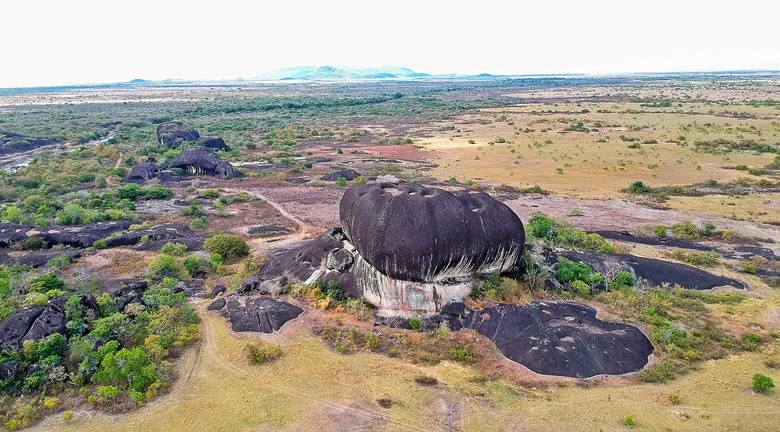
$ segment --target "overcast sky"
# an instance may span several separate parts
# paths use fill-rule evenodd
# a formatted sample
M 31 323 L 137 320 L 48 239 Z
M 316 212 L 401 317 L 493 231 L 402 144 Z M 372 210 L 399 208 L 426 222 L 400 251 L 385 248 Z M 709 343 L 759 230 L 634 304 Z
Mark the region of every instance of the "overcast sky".
M 574 1 L 550 0 L 536 2 L 480 0 L 314 1 L 292 0 L 258 1 L 161 1 L 1 0 L 0 5 L 0 57 L 0 87 L 127 81 L 136 78 L 226 79 L 255 76 L 277 68 L 301 65 L 331 65 L 355 67 L 398 65 L 429 73 L 601 73 L 754 69 L 780 69 L 780 0 Z

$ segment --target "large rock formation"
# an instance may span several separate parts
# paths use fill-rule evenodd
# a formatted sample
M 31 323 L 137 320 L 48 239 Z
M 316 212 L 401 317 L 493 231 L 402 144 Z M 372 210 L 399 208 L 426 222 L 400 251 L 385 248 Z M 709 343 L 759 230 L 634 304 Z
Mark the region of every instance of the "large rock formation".
M 598 320 L 594 309 L 585 305 L 567 301 L 535 302 L 527 306 L 505 305 L 473 311 L 463 320 L 463 326 L 474 329 L 493 340 L 502 354 L 540 374 L 585 378 L 601 374 L 623 374 L 639 370 L 646 365 L 653 348 L 649 340 L 639 329 L 630 325 Z
M 182 169 L 189 174 L 204 174 L 216 176 L 226 179 L 243 177 L 242 173 L 234 168 L 231 164 L 223 160 L 212 152 L 204 148 L 194 148 L 182 152 L 170 161 L 170 166 L 176 168 Z
M 194 128 L 177 121 L 173 121 L 160 124 L 156 130 L 159 143 L 167 147 L 174 148 L 178 146 L 185 141 L 194 141 L 200 138 L 200 134 Z
M 215 151 L 223 149 L 227 146 L 223 138 L 219 137 L 202 137 L 197 140 L 196 144 L 198 145 Z
M 9 349 L 20 349 L 24 340 L 37 340 L 44 339 L 54 333 L 64 334 L 65 330 L 64 298 L 60 297 L 50 300 L 47 306 L 34 305 L 15 310 L 0 322 L 0 348 Z
M 378 307 L 380 314 L 393 315 L 402 312 L 409 314 L 417 312 L 434 313 L 451 301 L 461 301 L 471 292 L 474 275 L 517 271 L 520 265 L 524 244 L 524 232 L 522 223 L 512 210 L 485 193 L 473 191 L 451 192 L 436 188 L 382 183 L 364 185 L 348 189 L 341 200 L 340 213 L 343 229 L 335 228 L 307 242 L 273 256 L 261 269 L 257 276 L 246 281 L 241 288 L 245 291 L 261 288 L 270 281 L 289 277 L 308 284 L 334 282 L 347 295 L 364 298 Z
M 160 170 L 154 158 L 148 158 L 147 160 L 133 167 L 128 175 L 122 180 L 125 182 L 129 182 L 142 183 L 150 180 L 158 176 Z

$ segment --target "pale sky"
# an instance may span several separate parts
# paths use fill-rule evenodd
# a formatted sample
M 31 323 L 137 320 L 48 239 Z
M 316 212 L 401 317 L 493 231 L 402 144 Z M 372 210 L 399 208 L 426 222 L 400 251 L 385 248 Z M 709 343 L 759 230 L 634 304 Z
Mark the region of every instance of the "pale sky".
M 0 87 L 127 81 L 134 78 L 227 79 L 256 76 L 277 68 L 302 65 L 332 65 L 354 67 L 397 65 L 428 73 L 475 73 L 514 74 L 545 73 L 606 73 L 756 69 L 780 69 L 780 0 L 575 1 L 549 0 L 531 2 L 482 0 L 309 1 L 301 0 L 253 1 L 249 0 L 187 1 L 145 0 L 81 1 L 1 0 L 0 5 Z

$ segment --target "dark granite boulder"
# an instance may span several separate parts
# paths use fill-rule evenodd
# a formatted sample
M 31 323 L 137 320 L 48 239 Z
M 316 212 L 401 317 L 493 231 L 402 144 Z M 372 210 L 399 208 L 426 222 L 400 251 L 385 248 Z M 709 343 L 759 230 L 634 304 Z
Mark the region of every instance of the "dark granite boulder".
M 22 340 L 30 329 L 37 318 L 44 312 L 45 308 L 39 305 L 30 306 L 15 310 L 0 322 L 0 347 L 10 349 L 20 349 Z
M 30 136 L 20 134 L 6 130 L 0 129 L 0 154 L 10 154 L 32 150 L 39 147 L 55 144 L 57 143 L 56 141 L 46 138 Z
M 63 296 L 49 301 L 47 308 L 39 315 L 23 338 L 23 340 L 39 340 L 44 339 L 50 335 L 56 333 L 64 334 L 66 319 L 64 311 L 65 300 Z
M 232 330 L 240 332 L 249 331 L 268 333 L 272 333 L 278 330 L 287 322 L 299 316 L 303 311 L 301 308 L 286 302 L 273 299 L 269 297 L 246 297 L 242 303 L 236 296 L 232 296 L 227 301 L 227 305 L 226 314 L 231 324 Z
M 226 179 L 243 177 L 242 173 L 234 168 L 232 165 L 218 157 L 215 153 L 203 148 L 194 148 L 182 152 L 170 161 L 170 166 L 176 168 L 182 169 L 189 174 L 205 174 L 215 176 Z
M 128 304 L 132 302 L 140 302 L 144 291 L 148 288 L 148 284 L 145 280 L 130 278 L 118 279 L 108 280 L 104 282 L 103 291 L 108 293 L 120 300 L 120 309 L 122 309 Z
M 509 272 L 519 270 L 524 245 L 524 231 L 522 222 L 510 208 L 486 194 L 478 191 L 461 191 L 454 193 L 436 188 L 404 184 L 376 183 L 349 188 L 343 195 L 340 205 L 340 218 L 343 230 L 363 259 L 385 275 L 396 279 L 420 282 L 431 282 L 454 277 L 468 276 L 477 273 Z
M 219 298 L 211 303 L 207 306 L 207 310 L 214 311 L 222 310 L 224 308 L 226 304 L 226 300 L 223 298 Z
M 540 374 L 574 377 L 590 377 L 601 374 L 623 374 L 639 370 L 646 365 L 653 348 L 647 337 L 638 328 L 625 324 L 607 322 L 596 319 L 596 311 L 588 306 L 566 301 L 535 302 L 525 307 L 514 305 L 502 305 L 471 312 L 463 322 L 464 326 L 473 329 L 493 340 L 502 354 Z
M 215 151 L 219 150 L 224 149 L 226 145 L 224 139 L 220 137 L 202 137 L 197 140 L 196 144 L 202 147 L 211 149 Z
M 0 381 L 4 381 L 16 375 L 18 366 L 18 363 L 13 361 L 7 361 L 9 362 L 0 363 Z
M 173 121 L 158 125 L 157 130 L 157 136 L 160 144 L 171 148 L 178 147 L 183 141 L 192 141 L 197 140 L 200 136 L 196 130 L 189 126 L 177 121 Z
M 225 286 L 221 284 L 218 284 L 213 287 L 210 296 L 212 299 L 216 297 L 220 294 L 224 293 L 227 291 Z
M 147 160 L 133 167 L 128 175 L 122 180 L 125 182 L 129 182 L 142 183 L 150 180 L 158 176 L 160 170 L 154 158 L 148 158 Z
M 629 272 L 652 285 L 660 285 L 666 283 L 672 285 L 678 284 L 688 289 L 702 290 L 723 286 L 731 286 L 736 288 L 745 289 L 745 285 L 737 280 L 716 275 L 689 265 L 661 260 L 625 254 L 612 254 L 585 252 L 564 251 L 560 255 L 574 261 L 585 263 L 596 271 L 604 273 L 604 268 L 609 265 L 617 265 L 621 270 Z
M 348 181 L 352 181 L 361 175 L 353 169 L 344 169 L 342 170 L 338 170 L 321 177 L 321 180 L 331 181 L 335 181 L 339 179 L 339 178 L 343 178 Z

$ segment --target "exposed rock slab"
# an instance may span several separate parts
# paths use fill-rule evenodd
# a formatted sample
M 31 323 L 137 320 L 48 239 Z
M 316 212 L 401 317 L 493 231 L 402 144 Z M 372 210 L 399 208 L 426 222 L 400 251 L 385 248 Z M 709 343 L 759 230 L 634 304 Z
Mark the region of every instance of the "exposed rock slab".
M 295 305 L 268 297 L 243 297 L 231 296 L 227 301 L 225 312 L 233 331 L 242 332 L 248 331 L 253 332 L 272 333 L 279 330 L 285 323 L 299 316 L 304 311 Z
M 341 170 L 337 170 L 321 177 L 321 180 L 331 181 L 335 181 L 339 179 L 339 178 L 343 178 L 348 181 L 351 181 L 355 179 L 360 176 L 360 173 L 353 169 L 345 169 Z
M 37 340 L 44 339 L 54 333 L 64 334 L 65 328 L 64 298 L 54 298 L 46 306 L 34 305 L 15 310 L 0 322 L 0 347 L 10 349 L 20 349 L 24 340 Z
M 588 306 L 566 301 L 535 302 L 525 307 L 513 305 L 502 305 L 471 312 L 463 322 L 464 326 L 475 330 L 494 341 L 502 354 L 540 374 L 574 377 L 590 377 L 601 374 L 623 374 L 639 370 L 646 365 L 653 348 L 647 337 L 637 328 L 626 324 L 606 322 L 596 318 L 596 311 Z
M 638 278 L 642 279 L 653 285 L 669 284 L 673 285 L 678 284 L 688 289 L 703 290 L 723 286 L 731 286 L 736 288 L 745 289 L 745 285 L 737 280 L 716 275 L 689 265 L 655 259 L 623 254 L 610 254 L 586 252 L 564 251 L 560 255 L 572 260 L 585 263 L 595 270 L 603 273 L 606 265 L 611 262 L 622 270 L 631 272 Z

